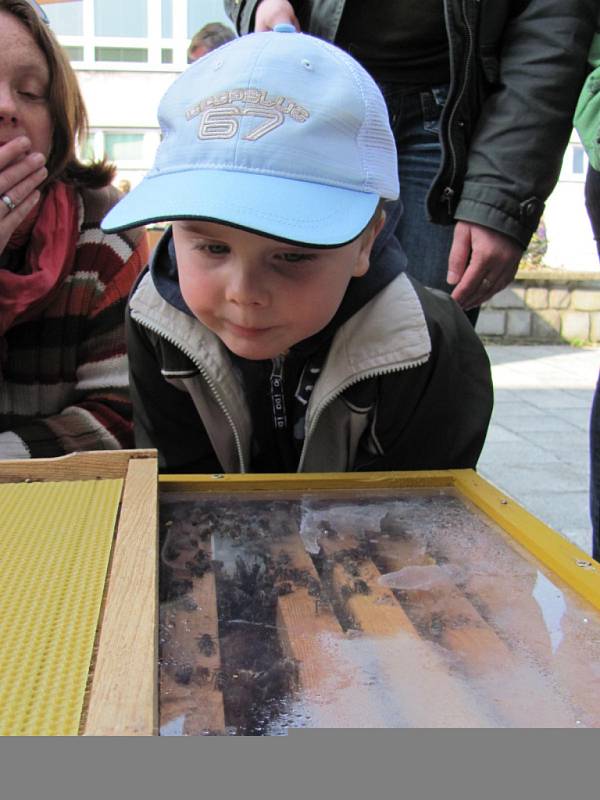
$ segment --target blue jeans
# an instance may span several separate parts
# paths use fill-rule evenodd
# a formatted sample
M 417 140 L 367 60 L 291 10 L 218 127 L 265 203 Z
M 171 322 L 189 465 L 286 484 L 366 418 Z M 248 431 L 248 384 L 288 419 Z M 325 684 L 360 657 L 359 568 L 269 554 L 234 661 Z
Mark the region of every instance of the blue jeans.
M 407 272 L 425 285 L 451 292 L 451 288 L 446 281 L 449 254 L 453 235 L 453 226 L 437 225 L 428 220 L 426 208 L 426 196 L 439 168 L 441 157 L 441 146 L 439 138 L 439 127 L 440 117 L 447 97 L 448 87 L 443 85 L 420 91 L 409 91 L 396 84 L 382 84 L 381 88 L 387 104 L 398 151 L 398 165 L 400 181 L 401 202 L 404 210 L 396 229 L 396 234 L 408 258 Z
M 600 374 L 599 376 L 592 403 L 590 422 L 590 515 L 592 524 L 593 542 L 593 555 L 595 559 L 600 560 Z M 585 192 L 586 205 L 598 251 L 598 255 L 600 260 L 600 173 L 590 166 L 586 177 Z
M 418 91 L 409 91 L 395 84 L 381 84 L 381 89 L 386 101 L 398 152 L 398 166 L 400 182 L 400 198 L 397 202 L 403 210 L 396 228 L 396 235 L 407 258 L 406 271 L 425 285 L 451 293 L 453 287 L 446 282 L 448 261 L 455 226 L 435 224 L 427 218 L 426 197 L 440 166 L 442 152 L 439 136 L 440 117 L 447 98 L 448 85 L 441 85 Z M 474 327 L 479 314 L 479 308 L 472 308 L 465 312 Z

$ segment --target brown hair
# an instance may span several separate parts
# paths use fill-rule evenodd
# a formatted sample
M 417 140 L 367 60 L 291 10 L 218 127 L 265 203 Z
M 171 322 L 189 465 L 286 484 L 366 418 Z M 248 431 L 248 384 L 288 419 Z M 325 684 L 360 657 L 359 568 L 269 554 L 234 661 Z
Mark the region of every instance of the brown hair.
M 197 47 L 201 47 L 205 48 L 207 52 L 211 51 L 232 40 L 237 38 L 234 31 L 221 23 L 216 22 L 207 24 L 195 33 L 191 40 L 187 53 L 190 59 Z
M 76 144 L 85 142 L 88 130 L 87 112 L 75 73 L 64 50 L 49 27 L 38 14 L 34 7 L 25 0 L 0 0 L 0 12 L 11 14 L 23 24 L 46 58 L 50 76 L 48 91 L 48 106 L 53 126 L 52 147 L 47 161 L 48 177 L 47 182 L 57 179 L 80 186 L 95 188 L 108 185 L 115 176 L 115 167 L 105 160 L 84 164 L 76 156 Z

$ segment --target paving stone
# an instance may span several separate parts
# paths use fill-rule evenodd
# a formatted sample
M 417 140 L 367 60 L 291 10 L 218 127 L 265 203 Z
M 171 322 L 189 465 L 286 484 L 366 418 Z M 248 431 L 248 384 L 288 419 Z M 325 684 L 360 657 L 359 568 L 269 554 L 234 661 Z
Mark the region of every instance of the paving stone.
M 495 467 L 493 481 L 517 499 L 531 492 L 546 492 L 549 506 L 557 502 L 557 498 L 563 493 L 578 492 L 587 487 L 582 487 L 580 475 L 571 475 L 569 470 L 556 466 L 561 463 L 556 459 L 549 459 L 546 453 L 541 452 L 547 459 L 545 463 L 539 462 L 514 461 L 501 468 Z M 489 466 L 481 464 L 480 468 L 483 474 L 491 474 Z M 495 445 L 494 448 L 509 447 L 512 445 Z
M 589 431 L 589 426 L 591 407 L 591 402 L 588 407 L 565 409 L 561 409 L 560 415 L 562 419 L 580 430 L 587 432 Z
M 485 464 L 494 461 L 499 465 L 503 465 L 499 470 L 503 475 L 505 470 L 524 469 L 526 465 L 538 465 L 542 467 L 552 464 L 556 466 L 560 463 L 559 459 L 540 447 L 520 438 L 518 442 L 498 442 L 486 441 L 480 459 L 480 465 L 482 469 Z
M 495 424 L 492 422 L 489 427 L 486 437 L 486 444 L 501 442 L 520 442 L 520 436 L 516 433 L 501 425 Z
M 591 390 L 571 391 L 564 389 L 553 389 L 542 390 L 522 391 L 519 393 L 521 399 L 528 402 L 536 409 L 541 409 L 544 413 L 548 411 L 554 411 L 555 415 L 559 415 L 561 409 L 583 408 L 587 408 L 591 406 L 592 394 Z
M 591 552 L 591 529 L 588 510 L 589 454 L 588 429 L 591 401 L 600 366 L 600 348 L 577 348 L 565 344 L 521 345 L 492 344 L 486 348 L 492 364 L 496 399 L 489 434 L 478 465 L 481 474 L 537 517 L 576 543 L 586 552 Z

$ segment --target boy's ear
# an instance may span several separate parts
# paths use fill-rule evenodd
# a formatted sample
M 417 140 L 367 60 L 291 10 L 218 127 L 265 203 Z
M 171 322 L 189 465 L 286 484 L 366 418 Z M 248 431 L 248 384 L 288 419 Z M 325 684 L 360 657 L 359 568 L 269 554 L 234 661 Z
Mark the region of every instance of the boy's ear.
M 370 256 L 372 248 L 376 238 L 381 231 L 385 223 L 386 217 L 386 213 L 382 210 L 377 220 L 371 223 L 363 233 L 360 238 L 360 249 L 353 273 L 353 277 L 361 277 L 368 271 L 370 264 Z

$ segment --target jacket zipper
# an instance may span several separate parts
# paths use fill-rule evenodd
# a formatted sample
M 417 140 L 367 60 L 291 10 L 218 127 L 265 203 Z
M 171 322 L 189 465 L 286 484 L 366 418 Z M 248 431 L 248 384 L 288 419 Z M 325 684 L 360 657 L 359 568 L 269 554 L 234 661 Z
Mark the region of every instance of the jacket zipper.
M 214 383 L 203 367 L 195 358 L 193 353 L 180 343 L 176 341 L 162 330 L 143 319 L 140 314 L 132 309 L 130 314 L 134 320 L 148 330 L 154 333 L 167 341 L 186 355 L 198 369 L 205 381 L 219 406 L 223 412 L 231 428 L 236 446 L 240 465 L 240 473 L 246 473 L 243 455 L 240 436 L 233 419 L 225 403 L 220 396 Z
M 309 441 L 317 426 L 318 421 L 328 406 L 332 403 L 345 391 L 352 386 L 362 381 L 381 376 L 395 372 L 399 372 L 419 366 L 429 360 L 430 352 L 425 357 L 409 362 L 405 364 L 387 368 L 374 369 L 358 376 L 354 376 L 341 385 L 338 389 L 321 403 L 320 407 L 316 411 L 310 429 L 306 431 L 303 445 L 298 465 L 297 472 L 301 471 L 304 461 Z
M 453 125 L 458 109 L 466 90 L 473 56 L 473 45 L 474 39 L 467 12 L 467 0 L 462 0 L 461 6 L 462 16 L 467 34 L 468 45 L 464 76 L 458 95 L 453 105 L 448 124 L 448 142 L 451 163 L 449 184 L 442 190 L 442 199 L 448 206 L 448 215 L 452 215 L 452 202 L 455 192 L 452 186 L 456 177 L 456 168 L 457 162 L 456 151 L 453 142 Z M 444 3 L 444 11 L 448 33 L 451 29 L 449 16 L 448 3 Z M 452 66 L 454 62 L 452 50 L 453 46 L 452 39 L 449 34 L 450 62 Z

